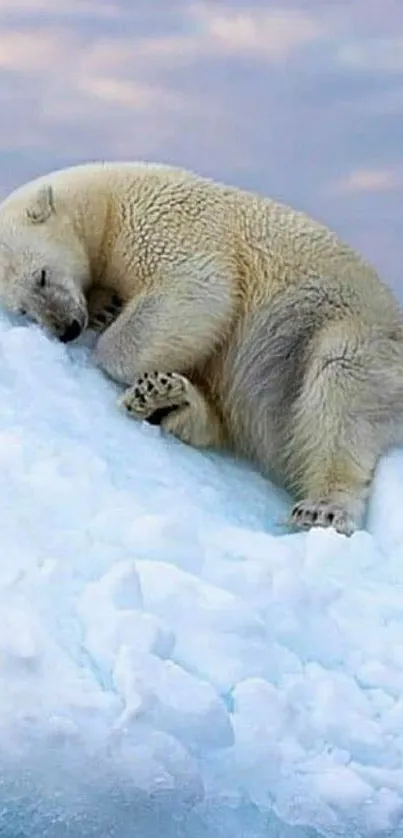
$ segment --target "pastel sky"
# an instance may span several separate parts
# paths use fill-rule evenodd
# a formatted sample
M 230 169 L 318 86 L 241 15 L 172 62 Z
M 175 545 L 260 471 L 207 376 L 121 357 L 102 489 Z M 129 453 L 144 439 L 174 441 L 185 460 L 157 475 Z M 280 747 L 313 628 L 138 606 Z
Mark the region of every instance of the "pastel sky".
M 144 159 L 177 164 L 279 198 L 322 219 L 369 258 L 403 297 L 403 0 L 219 0 L 4 0 L 0 0 L 0 94 L 2 115 L 0 137 L 0 197 L 25 180 L 51 169 L 90 159 Z

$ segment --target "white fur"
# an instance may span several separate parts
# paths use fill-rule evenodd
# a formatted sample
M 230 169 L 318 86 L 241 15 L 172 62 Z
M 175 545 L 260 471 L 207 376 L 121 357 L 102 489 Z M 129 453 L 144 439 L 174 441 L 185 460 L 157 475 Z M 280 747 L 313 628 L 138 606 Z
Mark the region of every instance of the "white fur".
M 144 374 L 179 373 L 188 384 L 180 390 L 182 402 L 161 421 L 166 428 L 193 445 L 224 444 L 258 462 L 265 472 L 274 474 L 302 500 L 294 509 L 293 520 L 298 526 L 331 525 L 348 534 L 361 522 L 375 465 L 383 449 L 403 438 L 403 332 L 401 316 L 391 291 L 381 283 L 375 271 L 327 228 L 289 207 L 172 167 L 141 163 L 93 163 L 53 172 L 17 189 L 0 205 L 0 299 L 12 311 L 24 311 L 65 340 L 90 320 L 106 327 L 97 344 L 94 358 L 107 374 L 129 387 L 122 404 L 140 415 L 144 398 L 151 413 L 164 407 L 160 379 L 154 377 L 149 396 L 144 384 Z M 121 301 L 121 314 L 108 305 L 115 297 Z M 47 288 L 39 286 L 45 269 Z

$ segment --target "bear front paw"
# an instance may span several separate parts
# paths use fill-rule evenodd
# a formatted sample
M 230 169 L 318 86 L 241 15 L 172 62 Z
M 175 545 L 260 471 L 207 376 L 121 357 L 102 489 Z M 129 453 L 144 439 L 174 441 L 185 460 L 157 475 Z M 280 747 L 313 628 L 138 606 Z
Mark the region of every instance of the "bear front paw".
M 185 406 L 189 405 L 188 392 L 188 382 L 185 377 L 177 373 L 155 372 L 151 373 L 145 373 L 135 381 L 133 385 L 125 391 L 119 401 L 119 405 L 129 414 L 139 419 L 150 421 L 154 424 L 159 424 L 162 418 L 172 411 Z

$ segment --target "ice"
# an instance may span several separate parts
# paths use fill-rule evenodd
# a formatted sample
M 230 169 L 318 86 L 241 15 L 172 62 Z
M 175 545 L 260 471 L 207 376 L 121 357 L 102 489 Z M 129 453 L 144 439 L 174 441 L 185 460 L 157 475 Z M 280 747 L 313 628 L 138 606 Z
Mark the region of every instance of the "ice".
M 92 366 L 89 345 L 62 346 L 38 328 L 0 315 L 0 493 L 1 527 L 0 600 L 0 835 L 11 838 L 314 838 L 318 836 L 403 836 L 403 451 L 392 451 L 379 463 L 366 528 L 348 540 L 330 530 L 290 534 L 282 525 L 290 500 L 247 465 L 213 453 L 194 451 L 148 426 L 127 419 L 116 407 L 117 387 Z

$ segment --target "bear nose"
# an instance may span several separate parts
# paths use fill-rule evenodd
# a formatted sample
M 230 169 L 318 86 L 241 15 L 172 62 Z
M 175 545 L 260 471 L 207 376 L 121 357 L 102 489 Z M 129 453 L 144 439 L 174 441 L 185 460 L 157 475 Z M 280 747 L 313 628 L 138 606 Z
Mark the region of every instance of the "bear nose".
M 80 334 L 82 330 L 82 326 L 78 320 L 74 319 L 67 327 L 62 335 L 61 334 L 60 340 L 65 343 L 71 342 L 77 338 Z

